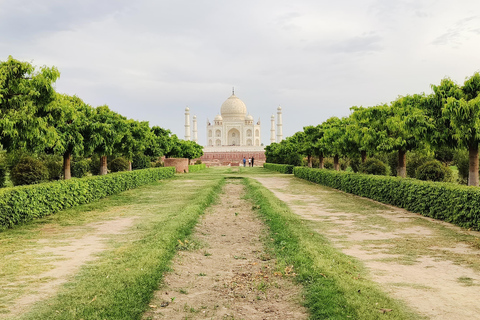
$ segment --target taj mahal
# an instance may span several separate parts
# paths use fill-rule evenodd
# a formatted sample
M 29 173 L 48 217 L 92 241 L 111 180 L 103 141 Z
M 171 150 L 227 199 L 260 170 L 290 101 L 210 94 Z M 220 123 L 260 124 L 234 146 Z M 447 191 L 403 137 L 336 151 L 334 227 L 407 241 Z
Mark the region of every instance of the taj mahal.
M 217 161 L 224 165 L 228 163 L 234 165 L 244 157 L 254 157 L 259 160 L 259 164 L 265 159 L 264 150 L 264 146 L 261 140 L 261 123 L 259 118 L 255 123 L 253 116 L 247 112 L 247 108 L 244 102 L 232 91 L 232 95 L 221 105 L 220 112 L 214 118 L 213 123 L 207 119 L 206 128 L 206 144 L 202 161 Z M 277 109 L 277 122 L 275 126 L 275 116 L 271 115 L 270 143 L 279 142 L 283 139 L 282 128 L 282 110 L 280 106 Z M 190 110 L 187 106 L 185 110 L 185 140 L 192 140 L 198 143 L 198 135 L 197 118 L 193 115 L 193 138 L 192 135 L 190 121 Z

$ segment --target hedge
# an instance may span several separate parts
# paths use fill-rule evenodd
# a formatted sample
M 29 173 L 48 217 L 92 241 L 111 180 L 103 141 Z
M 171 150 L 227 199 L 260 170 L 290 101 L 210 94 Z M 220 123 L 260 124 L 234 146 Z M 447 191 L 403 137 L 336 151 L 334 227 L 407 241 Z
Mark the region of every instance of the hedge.
M 264 168 L 270 170 L 277 171 L 281 173 L 289 174 L 293 173 L 294 166 L 292 165 L 282 164 L 264 163 Z
M 295 176 L 309 181 L 388 204 L 403 208 L 425 216 L 450 222 L 465 228 L 480 230 L 480 188 L 458 185 L 451 183 L 423 181 L 414 179 L 385 176 L 378 176 L 347 172 L 342 172 L 301 167 L 295 167 L 294 172 Z
M 96 201 L 107 196 L 153 182 L 162 179 L 173 177 L 175 173 L 175 168 L 170 167 L 168 168 L 156 168 L 116 173 L 100 176 L 93 176 L 79 179 L 73 178 L 73 179 L 40 184 L 1 189 L 0 192 L 0 231 L 15 225 L 52 214 L 64 209 Z
M 197 164 L 195 165 L 190 165 L 188 166 L 189 170 L 189 173 L 196 172 L 201 170 L 206 169 L 206 164 Z

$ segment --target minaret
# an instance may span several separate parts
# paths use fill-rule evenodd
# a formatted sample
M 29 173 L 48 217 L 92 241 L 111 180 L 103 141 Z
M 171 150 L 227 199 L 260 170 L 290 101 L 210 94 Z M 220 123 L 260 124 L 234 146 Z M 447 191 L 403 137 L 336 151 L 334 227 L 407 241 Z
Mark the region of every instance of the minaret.
M 193 141 L 197 143 L 198 143 L 197 125 L 197 118 L 195 114 L 193 117 Z
M 190 116 L 189 109 L 187 106 L 185 109 L 185 140 L 187 141 L 191 140 L 190 122 Z
M 275 118 L 273 114 L 272 113 L 271 120 L 271 128 L 270 133 L 271 131 L 270 138 L 270 143 L 274 143 L 276 142 L 275 137 Z
M 279 143 L 283 140 L 282 125 L 282 108 L 279 106 L 277 109 L 277 143 Z

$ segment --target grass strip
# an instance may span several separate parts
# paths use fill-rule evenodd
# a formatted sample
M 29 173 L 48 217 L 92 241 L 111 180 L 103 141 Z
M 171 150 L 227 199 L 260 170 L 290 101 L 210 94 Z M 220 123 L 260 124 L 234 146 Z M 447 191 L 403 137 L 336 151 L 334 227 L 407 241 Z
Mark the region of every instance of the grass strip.
M 421 318 L 408 309 L 403 303 L 389 297 L 372 281 L 368 277 L 367 271 L 363 265 L 353 258 L 340 252 L 323 236 L 312 230 L 309 226 L 290 210 L 286 204 L 277 198 L 257 181 L 246 178 L 245 182 L 247 189 L 247 198 L 251 199 L 256 210 L 271 230 L 266 241 L 276 256 L 280 270 L 288 270 L 288 274 L 295 273 L 295 278 L 305 289 L 305 306 L 310 310 L 310 319 L 417 319 Z
M 43 302 L 20 319 L 140 319 L 169 266 L 176 251 L 178 240 L 184 240 L 192 231 L 199 217 L 214 200 L 221 189 L 225 179 L 219 176 L 195 183 L 183 183 L 181 192 L 171 184 L 187 178 L 182 176 L 161 185 L 164 197 L 156 201 L 164 201 L 164 207 L 157 210 L 157 217 L 136 225 L 136 231 L 132 234 L 125 235 L 125 240 L 112 244 L 114 248 L 103 252 L 98 259 L 84 266 L 72 281 L 68 282 L 56 297 Z M 187 179 L 195 179 L 193 173 Z M 199 175 L 199 179 L 206 179 Z M 172 195 L 178 196 L 172 199 Z

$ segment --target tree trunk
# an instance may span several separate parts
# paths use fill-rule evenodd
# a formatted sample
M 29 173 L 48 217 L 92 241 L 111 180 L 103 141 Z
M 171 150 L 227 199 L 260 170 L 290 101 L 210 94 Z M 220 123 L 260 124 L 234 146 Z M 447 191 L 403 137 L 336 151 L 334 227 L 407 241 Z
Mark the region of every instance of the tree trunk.
M 311 168 L 312 168 L 312 156 L 310 155 L 309 154 L 307 158 L 308 160 L 308 167 Z
M 320 169 L 324 169 L 324 158 L 323 154 L 320 154 L 319 157 L 319 167 Z
M 65 152 L 63 156 L 63 160 L 64 178 L 66 180 L 71 179 L 71 156 L 70 152 Z
M 132 161 L 129 161 L 129 167 L 128 171 L 132 171 Z
M 366 151 L 361 151 L 361 162 L 364 163 L 365 163 L 367 156 L 367 155 Z
M 107 156 L 101 156 L 100 161 L 100 175 L 106 175 L 108 170 L 107 167 Z
M 473 145 L 469 146 L 469 170 L 468 185 L 471 186 L 479 186 L 479 150 L 478 143 L 474 143 Z
M 340 169 L 339 161 L 339 157 L 340 156 L 336 155 L 334 157 L 334 169 L 335 171 L 339 171 Z
M 398 153 L 398 159 L 397 176 L 399 177 L 406 178 L 406 151 L 402 150 L 399 150 Z

